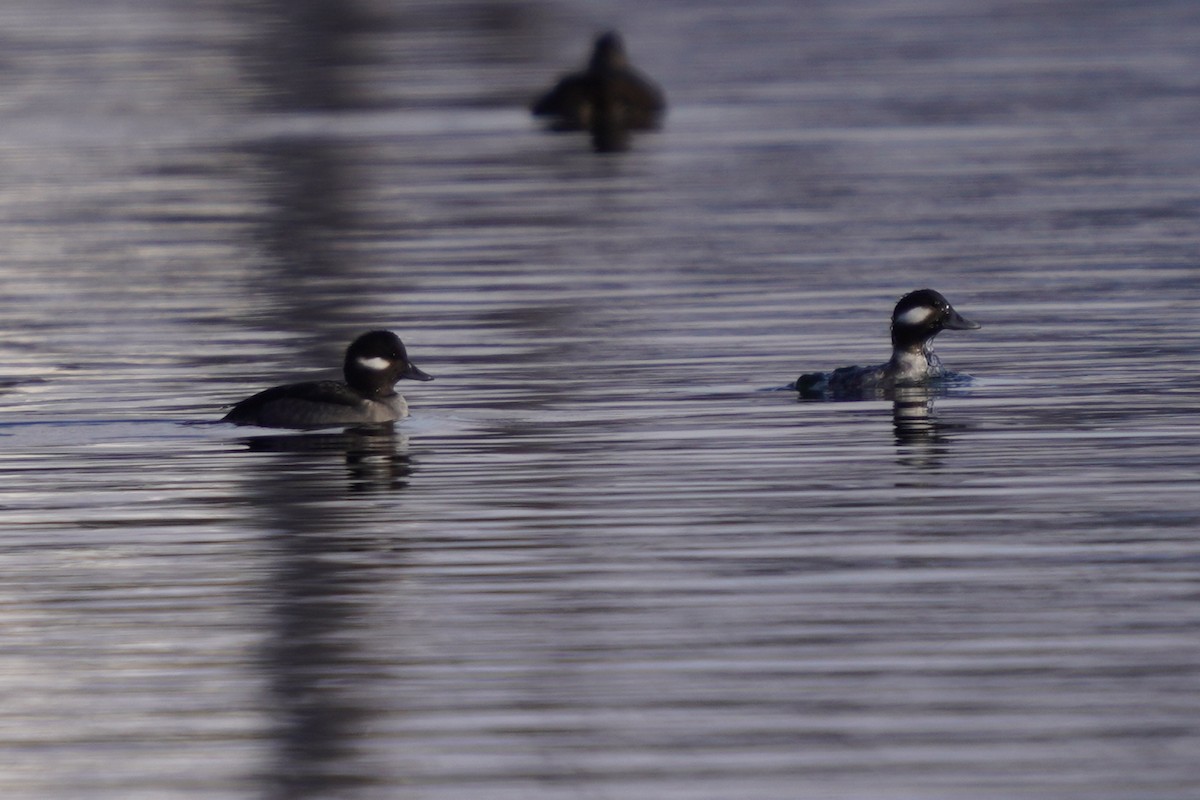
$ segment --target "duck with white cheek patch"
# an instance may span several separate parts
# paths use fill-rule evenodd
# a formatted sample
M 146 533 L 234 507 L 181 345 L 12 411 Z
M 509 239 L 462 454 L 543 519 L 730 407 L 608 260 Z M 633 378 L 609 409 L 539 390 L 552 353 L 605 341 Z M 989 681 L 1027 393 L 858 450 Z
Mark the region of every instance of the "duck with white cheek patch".
M 394 385 L 401 379 L 429 381 L 434 379 L 409 361 L 404 345 L 391 331 L 378 330 L 365 333 L 353 341 L 346 351 L 343 368 L 345 381 L 314 381 L 277 386 L 258 393 L 238 403 L 224 416 L 223 421 L 241 425 L 254 425 L 264 427 L 305 429 L 390 422 L 407 417 L 408 411 L 405 399 L 395 392 Z
M 973 330 L 982 327 L 959 314 L 941 294 L 930 288 L 910 292 L 899 300 L 893 312 L 891 328 L 892 356 L 886 364 L 866 367 L 854 366 L 843 367 L 827 373 L 807 373 L 798 378 L 794 385 L 802 397 L 817 399 L 862 399 L 887 396 L 898 386 L 920 386 L 947 379 L 955 375 L 946 371 L 932 348 L 932 339 L 943 330 Z

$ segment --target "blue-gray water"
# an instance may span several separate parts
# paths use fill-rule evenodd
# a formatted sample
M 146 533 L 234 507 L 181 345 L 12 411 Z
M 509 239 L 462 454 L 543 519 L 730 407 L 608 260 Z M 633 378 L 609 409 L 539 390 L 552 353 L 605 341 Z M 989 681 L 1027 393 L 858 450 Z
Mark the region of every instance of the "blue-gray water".
M 376 2 L 11 0 L 0 13 L 0 793 L 6 798 L 247 798 L 924 800 L 1055 798 L 1182 800 L 1200 796 L 1200 8 L 1195 3 L 989 0 Z M 391 435 L 279 435 L 215 424 L 223 406 L 273 383 L 335 374 L 346 341 L 375 326 L 396 329 L 433 383 L 404 386 L 414 414 Z M 904 291 L 929 285 L 984 328 L 939 337 L 942 359 L 976 383 L 927 402 L 802 403 L 778 388 L 805 371 L 885 359 L 889 308 Z M 597 157 L 582 136 L 544 134 L 524 112 L 531 97 L 585 58 L 594 32 L 622 29 L 634 61 L 664 86 L 672 105 L 664 131 L 636 137 L 629 153 Z

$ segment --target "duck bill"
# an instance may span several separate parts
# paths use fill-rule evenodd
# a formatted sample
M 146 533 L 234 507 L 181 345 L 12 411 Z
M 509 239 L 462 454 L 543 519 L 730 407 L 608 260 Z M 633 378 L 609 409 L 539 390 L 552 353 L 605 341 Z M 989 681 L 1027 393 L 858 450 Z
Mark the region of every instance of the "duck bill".
M 430 381 L 434 380 L 433 376 L 427 374 L 410 362 L 407 362 L 404 370 L 399 376 L 399 378 L 421 381 Z
M 942 326 L 944 329 L 957 330 L 973 330 L 981 328 L 980 324 L 964 317 L 951 307 L 948 317 L 944 321 Z

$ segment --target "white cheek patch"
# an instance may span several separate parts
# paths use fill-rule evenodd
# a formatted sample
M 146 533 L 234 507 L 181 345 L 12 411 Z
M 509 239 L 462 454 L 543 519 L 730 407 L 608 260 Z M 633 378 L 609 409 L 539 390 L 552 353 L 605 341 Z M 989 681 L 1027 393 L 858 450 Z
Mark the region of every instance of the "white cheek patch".
M 896 318 L 895 323 L 908 326 L 918 326 L 928 321 L 937 311 L 929 307 L 919 307 L 921 306 L 910 309 Z
M 374 357 L 368 358 L 358 357 L 357 363 L 366 368 L 371 370 L 380 371 L 389 368 L 392 362 L 381 357 Z

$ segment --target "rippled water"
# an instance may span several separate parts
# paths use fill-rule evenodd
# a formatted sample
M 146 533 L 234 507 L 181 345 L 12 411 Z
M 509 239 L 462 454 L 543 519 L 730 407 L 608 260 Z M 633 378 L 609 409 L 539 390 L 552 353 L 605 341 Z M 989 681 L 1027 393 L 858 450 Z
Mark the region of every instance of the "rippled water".
M 2 9 L 0 385 L 0 789 L 5 797 L 718 798 L 1183 798 L 1200 792 L 1200 421 L 1200 189 L 1200 9 L 1191 2 L 678 2 L 222 2 L 17 0 Z M 222 406 L 276 382 L 334 374 L 348 339 L 374 326 L 395 328 L 435 382 L 407 387 L 413 416 L 390 433 L 266 434 L 217 424 Z M 584 59 L 594 31 L 620 27 L 635 61 L 665 87 L 672 106 L 666 126 L 615 157 L 591 154 L 585 136 L 543 134 L 523 110 L 536 91 Z M 810 403 L 778 389 L 802 372 L 886 358 L 887 314 L 899 294 L 928 284 L 985 327 L 938 338 L 946 366 L 976 376 L 972 386 L 896 402 Z

